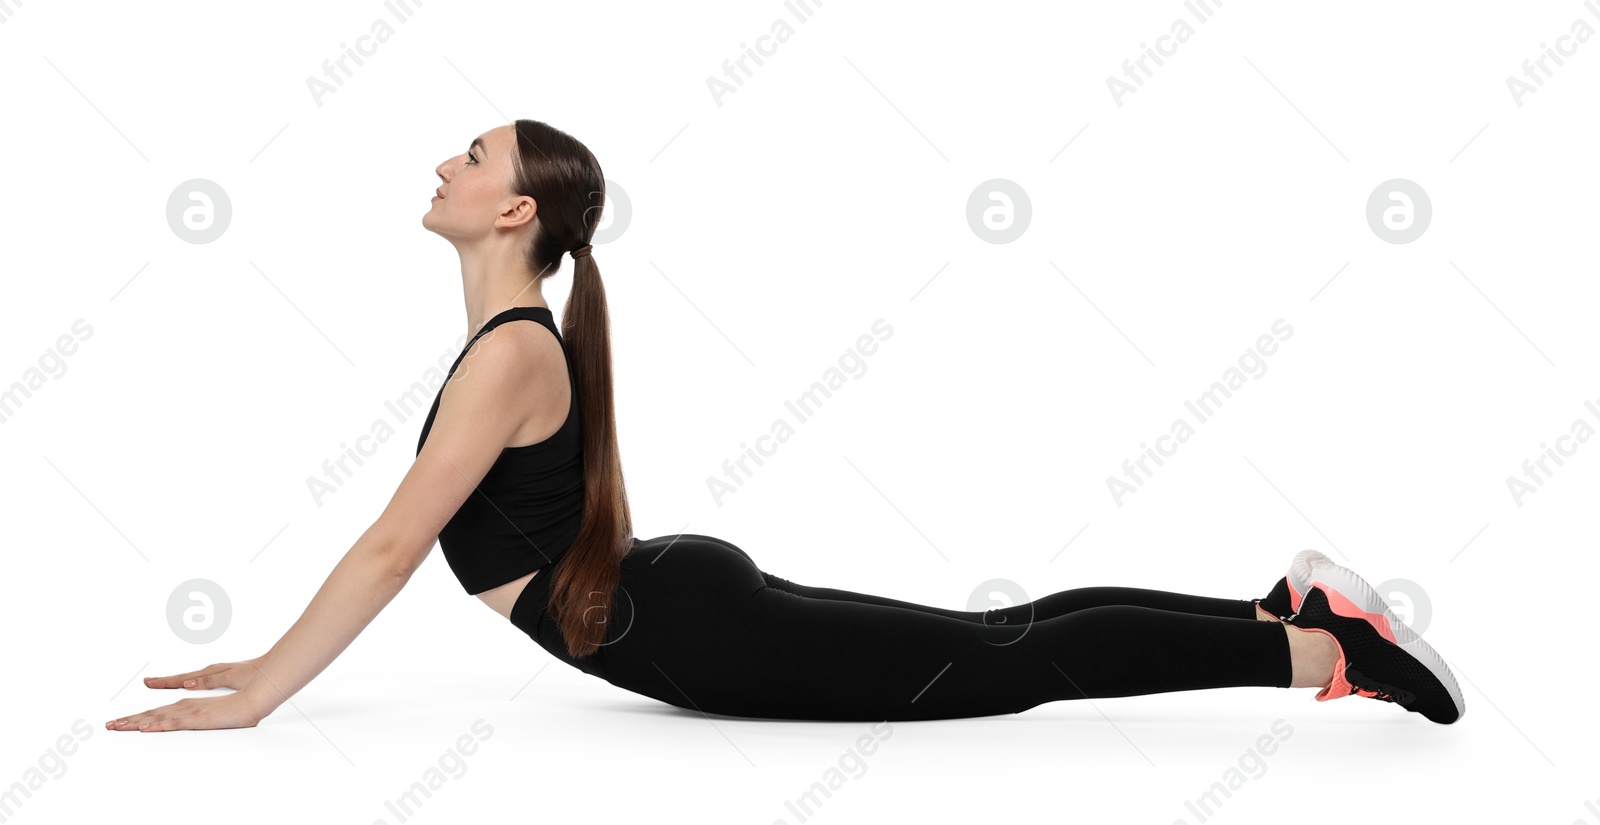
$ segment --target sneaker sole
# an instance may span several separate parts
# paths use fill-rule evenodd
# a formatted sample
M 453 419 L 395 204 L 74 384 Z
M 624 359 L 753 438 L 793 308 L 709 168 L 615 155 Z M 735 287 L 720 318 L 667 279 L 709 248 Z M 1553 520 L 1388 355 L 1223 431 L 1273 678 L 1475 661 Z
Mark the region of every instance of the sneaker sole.
M 1332 561 L 1318 551 L 1308 549 L 1299 552 L 1292 561 L 1286 576 L 1289 587 L 1291 613 L 1300 611 L 1304 594 L 1310 589 L 1312 571 L 1314 564 Z
M 1290 566 L 1289 574 L 1291 605 L 1298 612 L 1304 595 L 1310 588 L 1320 585 L 1328 599 L 1330 609 L 1338 615 L 1366 620 L 1385 638 L 1398 646 L 1428 669 L 1446 688 L 1457 710 L 1457 722 L 1465 714 L 1465 704 L 1461 688 L 1441 656 L 1416 633 L 1399 619 L 1383 597 L 1359 575 L 1315 550 L 1305 550 L 1297 554 Z

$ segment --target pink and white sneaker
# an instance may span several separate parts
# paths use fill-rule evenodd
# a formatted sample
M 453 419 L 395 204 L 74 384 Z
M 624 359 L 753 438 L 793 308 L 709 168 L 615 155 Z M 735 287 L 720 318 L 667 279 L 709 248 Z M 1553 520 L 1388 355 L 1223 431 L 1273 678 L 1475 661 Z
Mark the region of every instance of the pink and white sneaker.
M 1323 632 L 1333 638 L 1341 652 L 1330 684 L 1316 695 L 1318 702 L 1355 695 L 1393 702 L 1440 724 L 1454 723 L 1465 713 L 1462 691 L 1441 656 L 1398 618 L 1384 599 L 1363 578 L 1312 549 L 1300 552 L 1291 564 L 1288 578 L 1294 614 L 1287 620 L 1291 626 Z

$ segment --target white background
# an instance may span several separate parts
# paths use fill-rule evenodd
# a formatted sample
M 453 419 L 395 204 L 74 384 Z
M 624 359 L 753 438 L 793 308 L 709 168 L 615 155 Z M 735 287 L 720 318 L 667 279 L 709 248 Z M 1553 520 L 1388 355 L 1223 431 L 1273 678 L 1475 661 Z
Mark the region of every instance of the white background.
M 1118 106 L 1106 83 L 1190 10 L 1175 2 L 1064 8 L 1043 2 L 936 11 L 923 4 L 827 2 L 802 23 L 782 3 L 426 4 L 403 24 L 382 3 L 11 3 L 0 26 L 4 174 L 0 388 L 63 362 L 3 423 L 5 726 L 0 788 L 54 765 L 10 821 L 169 820 L 375 822 L 481 719 L 493 731 L 411 818 L 420 823 L 585 817 L 606 821 L 802 822 L 788 806 L 845 759 L 846 778 L 813 814 L 818 821 L 1202 821 L 1189 807 L 1281 719 L 1293 730 L 1213 815 L 1218 822 L 1325 821 L 1338 809 L 1399 820 L 1598 821 L 1589 610 L 1600 444 L 1585 443 L 1518 505 L 1506 484 L 1600 400 L 1595 368 L 1596 97 L 1600 41 L 1583 42 L 1519 107 L 1505 82 L 1593 10 L 1570 0 L 1510 6 L 1226 3 Z M 1462 679 L 1469 712 L 1448 728 L 1374 700 L 1313 701 L 1313 691 L 1246 688 L 1048 704 L 1014 716 L 897 725 L 873 753 L 847 760 L 869 725 L 715 720 L 625 692 L 562 665 L 461 589 L 437 552 L 343 657 L 256 729 L 151 735 L 106 732 L 103 722 L 179 699 L 138 679 L 261 654 L 298 616 L 337 560 L 378 515 L 412 460 L 424 410 L 401 421 L 383 405 L 456 355 L 466 328 L 455 251 L 420 226 L 442 162 L 483 132 L 519 116 L 547 121 L 585 141 L 632 204 L 628 230 L 595 250 L 612 311 L 621 446 L 637 536 L 708 533 L 742 546 L 768 571 L 798 582 L 964 608 L 982 581 L 1005 578 L 1036 596 L 1106 583 L 1238 598 L 1262 597 L 1300 548 L 1318 548 L 1376 583 L 1402 578 L 1429 600 L 1425 634 Z M 1119 507 L 1106 485 L 1281 317 L 1295 331 L 1250 381 Z M 719 507 L 706 485 L 881 318 L 894 330 L 848 382 Z M 1385 243 L 1366 224 L 1367 196 L 1392 177 L 1416 181 L 1432 198 L 1433 223 L 1410 244 Z M 190 645 L 167 627 L 167 598 L 194 577 L 216 582 L 231 598 L 231 626 L 215 643 Z M 227 191 L 234 218 L 215 243 L 187 244 L 167 225 L 166 199 L 192 177 Z M 995 177 L 1028 192 L 1032 224 L 1014 243 L 988 244 L 966 222 L 968 196 Z M 306 482 L 380 419 L 397 431 L 319 507 Z M 395 30 L 319 107 L 306 83 L 381 17 Z M 706 84 L 781 17 L 794 32 L 719 106 Z M 59 361 L 47 355 L 81 318 L 93 333 Z M 70 756 L 47 756 L 78 719 L 81 741 Z M 571 265 L 543 293 L 560 315 Z

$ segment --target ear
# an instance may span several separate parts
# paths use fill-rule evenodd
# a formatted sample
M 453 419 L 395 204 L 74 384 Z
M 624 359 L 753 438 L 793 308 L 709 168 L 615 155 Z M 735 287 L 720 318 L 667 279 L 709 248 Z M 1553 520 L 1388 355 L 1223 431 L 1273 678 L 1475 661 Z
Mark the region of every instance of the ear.
M 537 204 L 531 197 L 523 196 L 517 196 L 505 204 L 495 223 L 495 227 L 513 229 L 535 221 L 537 210 Z

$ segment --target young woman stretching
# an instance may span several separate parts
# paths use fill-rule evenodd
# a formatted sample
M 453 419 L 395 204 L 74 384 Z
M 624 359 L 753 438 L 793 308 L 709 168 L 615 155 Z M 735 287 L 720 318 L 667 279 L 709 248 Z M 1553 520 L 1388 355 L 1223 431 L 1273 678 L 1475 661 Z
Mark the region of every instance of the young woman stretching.
M 460 255 L 470 339 L 447 376 L 420 431 L 417 458 L 386 509 L 340 561 L 301 617 L 269 652 L 255 659 L 145 681 L 150 688 L 234 689 L 223 696 L 191 698 L 106 723 L 110 729 L 151 731 L 252 727 L 323 671 L 402 588 L 436 542 L 461 584 L 563 662 L 617 686 L 688 710 L 743 717 L 854 721 L 945 719 L 1021 712 L 1045 702 L 1239 686 L 1318 687 L 1318 701 L 1357 695 L 1394 703 L 1438 723 L 1454 723 L 1464 711 L 1463 694 L 1442 659 L 1404 624 L 1360 577 L 1313 551 L 1303 551 L 1264 599 L 1215 598 L 1122 587 L 1087 587 L 1055 593 L 1027 604 L 973 613 L 794 583 L 766 572 L 741 549 L 708 535 L 683 534 L 639 540 L 632 529 L 616 441 L 607 302 L 590 244 L 605 198 L 601 167 L 583 143 L 539 121 L 520 120 L 484 133 L 435 170 L 443 181 L 422 224 L 451 242 Z M 575 270 L 560 330 L 540 291 L 568 252 Z

